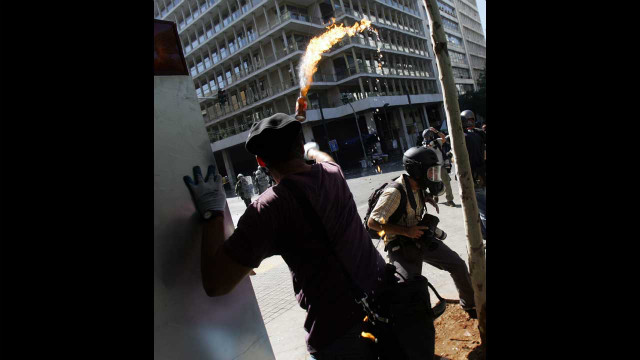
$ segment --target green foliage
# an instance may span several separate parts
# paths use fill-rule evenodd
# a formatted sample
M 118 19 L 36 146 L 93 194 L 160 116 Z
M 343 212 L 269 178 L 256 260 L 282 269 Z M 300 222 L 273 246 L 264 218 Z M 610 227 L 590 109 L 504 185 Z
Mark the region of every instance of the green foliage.
M 474 114 L 482 116 L 486 120 L 486 67 L 484 71 L 479 77 L 477 83 L 477 89 L 474 91 L 468 91 L 467 93 L 458 96 L 459 105 L 461 111 L 466 110 L 470 110 L 474 112 Z

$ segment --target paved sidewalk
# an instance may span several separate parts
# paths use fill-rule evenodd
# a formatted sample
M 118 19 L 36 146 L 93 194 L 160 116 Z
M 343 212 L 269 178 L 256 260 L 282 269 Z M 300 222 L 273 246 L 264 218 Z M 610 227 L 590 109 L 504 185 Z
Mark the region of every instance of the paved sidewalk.
M 255 269 L 256 274 L 251 279 L 275 356 L 277 360 L 295 360 L 310 359 L 305 342 L 306 333 L 303 327 L 306 312 L 299 307 L 295 298 L 289 268 L 279 255 L 263 260 L 259 268 Z M 440 213 L 436 214 L 435 209 L 429 205 L 428 212 L 438 216 L 440 220 L 439 227 L 449 234 L 445 243 L 462 257 L 468 265 L 465 233 L 458 184 L 451 173 L 455 207 L 451 207 L 441 204 L 446 200 L 442 196 L 439 206 Z M 376 174 L 371 170 L 356 171 L 346 174 L 348 183 L 353 195 L 361 218 L 366 214 L 368 197 L 372 191 L 383 183 L 402 174 L 401 165 L 394 163 L 383 165 L 381 174 Z M 424 263 L 422 274 L 429 279 L 441 296 L 447 299 L 458 299 L 457 291 L 449 274 Z M 246 208 L 240 197 L 228 198 L 228 202 L 235 225 Z M 386 261 L 386 254 L 383 250 L 384 244 L 376 240 L 372 241 Z M 432 306 L 438 301 L 431 293 Z M 253 201 L 259 196 L 254 194 Z

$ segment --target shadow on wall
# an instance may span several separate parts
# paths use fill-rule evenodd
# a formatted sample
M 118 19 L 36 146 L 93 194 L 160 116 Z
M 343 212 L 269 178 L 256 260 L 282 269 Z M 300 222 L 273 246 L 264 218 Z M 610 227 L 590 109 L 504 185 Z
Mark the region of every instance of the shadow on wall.
M 173 288 L 177 286 L 184 277 L 188 276 L 189 269 L 187 268 L 189 264 L 200 264 L 199 256 L 200 252 L 200 247 L 199 236 L 201 233 L 201 225 L 198 215 L 195 211 L 190 217 L 175 217 L 172 222 L 166 224 L 160 229 L 155 230 L 167 234 L 162 238 L 169 241 L 162 242 L 162 248 L 158 249 L 161 253 L 158 257 L 160 260 L 160 272 L 159 277 L 162 283 L 168 288 Z

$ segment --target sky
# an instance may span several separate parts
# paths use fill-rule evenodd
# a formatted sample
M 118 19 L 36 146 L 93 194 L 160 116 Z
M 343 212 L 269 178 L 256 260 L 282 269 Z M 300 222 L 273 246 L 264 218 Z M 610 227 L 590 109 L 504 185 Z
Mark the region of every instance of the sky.
M 486 1 L 484 0 L 476 0 L 478 10 L 480 18 L 481 18 L 482 27 L 484 32 L 485 38 L 486 40 Z

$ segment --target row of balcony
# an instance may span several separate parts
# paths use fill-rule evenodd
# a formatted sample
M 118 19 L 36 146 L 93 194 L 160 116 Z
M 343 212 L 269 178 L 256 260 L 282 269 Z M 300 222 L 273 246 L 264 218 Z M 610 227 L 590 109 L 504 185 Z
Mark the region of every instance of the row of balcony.
M 398 30 L 407 32 L 424 37 L 426 35 L 421 27 L 415 28 L 408 26 L 400 24 L 394 22 L 381 17 L 375 17 L 372 21 L 372 25 L 382 25 Z M 348 15 L 354 18 L 359 21 L 362 17 L 366 15 L 361 12 L 357 12 L 349 8 L 343 9 L 336 9 L 334 13 L 337 18 L 344 15 Z
M 290 40 L 288 43 L 289 47 L 282 50 L 273 55 L 266 56 L 264 60 L 258 59 L 255 69 L 252 65 L 245 69 L 241 70 L 240 74 L 233 74 L 231 80 L 227 85 L 241 80 L 251 75 L 256 71 L 265 67 L 273 63 L 277 60 L 290 54 L 291 52 L 306 48 L 308 42 L 295 42 Z M 213 61 L 206 57 L 203 62 L 198 63 L 198 65 L 191 68 L 191 75 L 195 78 L 221 61 L 239 50 L 239 49 L 229 53 L 225 51 L 219 59 L 218 55 L 213 56 Z M 381 49 L 388 50 L 399 51 L 418 56 L 428 56 L 428 52 L 424 50 L 416 49 L 410 47 L 397 45 L 392 43 L 382 42 Z M 373 49 L 377 49 L 375 41 L 370 38 L 364 39 L 357 36 L 342 40 L 334 46 L 336 50 L 350 44 L 357 44 L 369 47 Z
M 199 16 L 203 14 L 217 2 L 220 2 L 220 0 L 209 0 L 202 5 L 194 11 L 191 11 L 188 15 L 184 14 L 183 20 L 177 22 L 178 31 L 180 32 L 193 22 L 198 19 Z M 223 21 L 222 25 L 223 27 L 229 24 L 251 9 L 252 9 L 262 2 L 258 0 L 246 0 L 245 5 L 243 5 L 233 12 L 227 17 L 222 20 Z M 221 10 L 227 10 L 226 8 Z
M 302 46 L 306 46 L 306 43 L 293 43 L 297 45 L 295 47 L 290 44 L 289 49 L 284 49 L 280 51 L 276 52 L 275 56 L 271 55 L 267 56 L 263 59 L 258 58 L 254 68 L 253 64 L 248 63 L 232 67 L 231 71 L 223 71 L 224 83 L 221 87 L 227 89 L 232 86 L 236 85 L 257 75 L 256 72 L 265 68 L 295 51 L 299 51 L 297 47 Z M 196 89 L 199 97 L 210 95 L 218 89 L 209 89 L 209 83 L 205 83 L 205 85 L 202 85 L 203 93 L 200 92 L 201 88 Z M 301 50 L 298 54 L 302 54 Z
M 238 112 L 257 103 L 279 95 L 294 88 L 299 88 L 299 83 L 292 81 L 291 82 L 287 82 L 272 84 L 271 88 L 268 86 L 264 89 L 253 90 L 250 88 L 242 92 L 246 95 L 244 97 L 228 94 L 229 99 L 224 106 L 216 104 L 208 109 L 214 109 L 208 111 L 210 118 L 204 117 L 203 120 L 205 124 L 209 124 L 212 121 Z
M 299 88 L 298 79 L 294 78 L 288 82 L 272 84 L 272 86 L 262 90 L 249 87 L 243 91 L 244 97 L 227 93 L 230 100 L 223 106 L 216 104 L 208 110 L 208 115 L 203 118 L 204 123 L 208 124 L 212 121 L 228 116 L 261 101 L 266 100 L 294 88 Z M 332 85 L 338 85 L 337 83 L 354 75 L 395 76 L 405 76 L 429 78 L 434 76 L 425 71 L 412 69 L 403 70 L 391 68 L 381 68 L 383 69 L 362 66 L 358 69 L 353 67 L 340 71 L 336 71 L 336 74 L 326 74 L 316 73 L 313 77 L 313 82 L 319 82 L 332 83 Z M 237 100 L 234 103 L 233 99 Z
M 233 67 L 231 72 L 223 72 L 226 83 L 224 87 L 228 88 L 230 86 L 241 82 L 255 75 L 255 72 L 288 55 L 292 52 L 306 47 L 307 42 L 289 42 L 289 49 L 282 50 L 274 56 L 267 56 L 264 61 L 260 58 L 256 63 L 256 68 L 251 64 L 246 63 Z M 401 68 L 391 67 L 385 67 L 377 68 L 370 65 L 365 67 L 363 63 L 361 73 L 367 74 L 384 75 L 417 76 L 429 77 L 433 76 L 427 71 L 416 69 L 405 69 L 404 72 Z M 347 70 L 342 73 L 338 72 L 335 74 L 324 74 L 316 73 L 314 76 L 314 82 L 335 82 L 340 81 L 350 76 Z M 211 89 L 208 83 L 197 89 L 199 97 L 210 95 L 217 88 Z M 362 39 L 354 37 L 355 43 L 366 45 Z M 347 43 L 340 43 L 336 46 L 340 47 L 348 45 Z M 355 67 L 351 67 L 351 73 L 356 73 Z M 413 51 L 417 56 L 421 52 Z M 376 48 L 371 44 L 367 44 L 373 48 Z M 389 45 L 388 49 L 393 49 Z
M 238 45 L 231 46 L 231 44 L 235 42 L 229 42 L 228 51 L 224 48 L 221 48 L 219 56 L 216 52 L 214 56 L 212 52 L 213 63 L 205 58 L 202 62 L 208 62 L 209 65 L 201 63 L 199 67 L 195 66 L 191 68 L 191 74 L 194 78 L 202 73 L 206 70 L 234 54 L 244 49 L 256 41 L 261 36 L 268 31 L 288 20 L 298 20 L 319 25 L 325 25 L 328 23 L 323 23 L 323 20 L 318 18 L 308 17 L 308 19 L 302 20 L 302 17 L 298 16 L 287 11 L 287 12 L 282 13 L 277 22 L 271 24 L 270 28 L 257 29 L 257 33 L 247 35 L 247 40 L 239 41 Z M 199 47 L 192 49 L 188 55 L 190 55 Z M 188 58 L 187 61 L 192 60 Z M 204 40 L 200 45 L 205 42 Z
M 174 1 L 169 0 L 169 2 L 167 5 L 165 0 L 164 2 L 166 5 L 166 7 L 160 11 L 160 18 L 162 18 L 166 17 L 168 13 L 181 3 L 184 0 L 172 0 Z
M 410 8 L 398 3 L 398 2 L 391 0 L 377 0 L 378 2 L 383 3 L 389 6 L 394 7 L 398 9 L 412 14 L 418 17 L 420 17 L 421 16 L 419 12 L 419 11 Z
M 249 32 L 246 36 L 246 40 L 244 37 L 238 38 L 237 43 L 235 37 L 233 41 L 228 44 L 228 52 L 224 46 L 225 51 L 221 51 L 221 60 L 242 49 L 253 42 L 259 37 L 279 25 L 289 20 L 295 20 L 323 26 L 326 26 L 330 23 L 320 18 L 311 17 L 286 11 L 272 23 L 267 27 L 256 29 L 256 32 Z M 190 55 L 203 44 L 224 28 L 220 28 L 216 27 L 209 30 L 192 42 L 184 47 L 185 55 Z M 416 29 L 386 21 L 380 22 L 381 18 L 373 24 L 380 24 L 394 29 L 408 32 L 417 35 L 424 36 L 424 32 L 420 29 Z M 337 10 L 336 13 L 340 15 L 346 14 L 354 17 L 358 17 L 352 9 L 347 8 L 346 11 Z M 396 45 L 389 45 L 385 48 L 396 50 Z M 214 65 L 218 62 L 218 53 L 214 56 Z M 419 53 L 424 56 L 424 51 Z
M 330 51 L 330 54 L 337 50 L 345 46 L 352 44 L 356 44 L 370 47 L 377 50 L 376 43 L 373 39 L 369 38 L 363 39 L 357 36 L 353 36 L 355 37 L 346 38 L 338 42 L 334 46 Z M 398 45 L 384 41 L 381 38 L 380 45 L 381 43 L 380 50 L 391 50 L 395 51 L 404 52 L 408 54 L 412 54 L 421 56 L 430 57 L 427 51 L 420 49 L 415 49 L 411 47 L 406 46 Z
M 271 108 L 263 109 L 256 109 L 250 113 L 244 114 L 241 119 L 236 122 L 237 126 L 216 128 L 209 128 L 208 131 L 211 143 L 217 141 L 248 131 L 254 123 L 259 120 L 270 116 L 276 112 Z M 401 90 L 393 91 L 390 89 L 384 92 L 381 88 L 380 91 L 348 93 L 341 92 L 341 97 L 345 96 L 349 98 L 353 101 L 361 100 L 367 97 L 390 96 L 406 96 L 407 94 Z M 320 107 L 316 101 L 310 101 L 308 105 L 308 110 L 318 110 Z M 338 107 L 344 105 L 342 101 L 330 101 L 327 107 Z M 434 84 L 434 88 L 427 88 L 427 93 L 437 93 L 437 88 Z M 289 109 L 288 113 L 292 113 L 293 109 Z M 326 109 L 327 105 L 322 107 Z
M 198 35 L 196 30 L 196 39 L 192 41 L 184 47 L 184 53 L 187 55 L 197 49 L 200 45 L 205 43 L 215 35 L 226 30 L 228 31 L 227 25 L 239 18 L 244 14 L 249 13 L 251 9 L 262 3 L 255 0 L 255 3 L 249 3 L 222 20 L 222 23 L 212 24 L 210 29 L 206 30 L 206 28 L 197 30 L 203 30 L 202 35 Z M 178 25 L 178 29 L 184 29 L 188 24 Z M 262 34 L 260 31 L 258 36 Z M 252 39 L 248 42 L 254 41 Z

